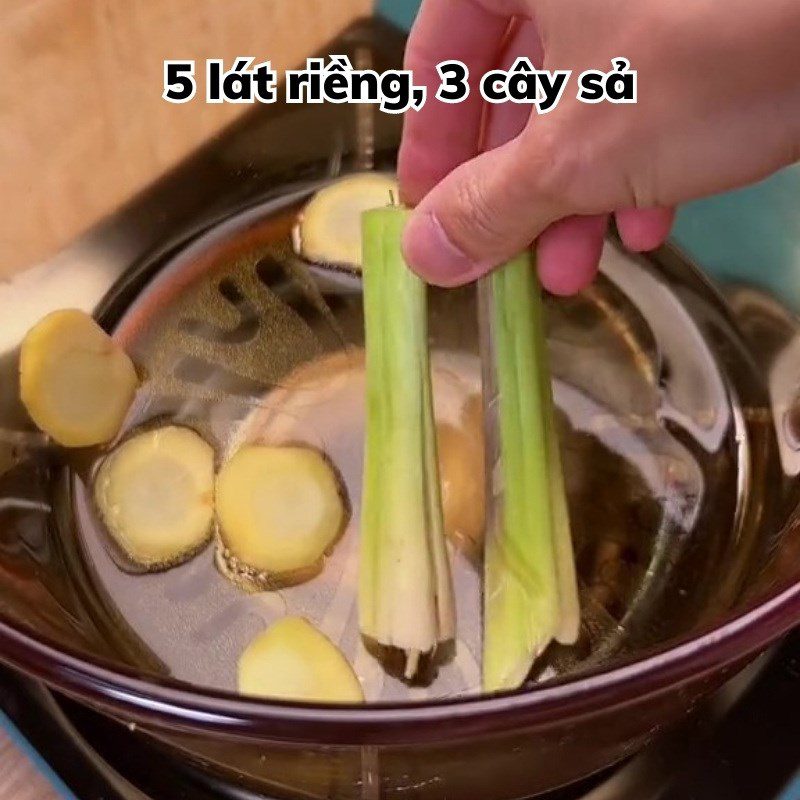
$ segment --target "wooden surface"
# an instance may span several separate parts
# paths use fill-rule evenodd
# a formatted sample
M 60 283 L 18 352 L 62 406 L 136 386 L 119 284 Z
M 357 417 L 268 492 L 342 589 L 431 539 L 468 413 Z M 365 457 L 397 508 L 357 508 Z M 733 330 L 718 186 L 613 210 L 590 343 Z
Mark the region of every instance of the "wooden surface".
M 0 730 L 0 800 L 56 800 L 60 797 L 53 789 L 46 779 L 39 774 L 34 767 L 22 753 L 17 750 L 4 733 Z
M 207 105 L 198 99 L 185 105 L 171 105 L 161 99 L 164 58 L 222 58 L 228 61 L 238 55 L 254 55 L 257 61 L 270 59 L 278 71 L 300 63 L 354 19 L 371 11 L 372 0 L 83 0 L 0 0 L 0 151 L 0 173 L 5 201 L 0 219 L 0 278 L 41 262 L 154 179 L 248 107 L 233 105 Z M 0 800 L 51 800 L 57 796 L 29 762 L 0 731 Z
M 0 0 L 0 173 L 5 201 L 0 219 L 0 277 L 40 262 L 140 189 L 248 107 L 232 104 L 207 105 L 198 97 L 183 106 L 162 101 L 164 59 L 224 58 L 226 65 L 239 54 L 269 61 L 279 70 L 294 66 L 341 31 L 351 20 L 371 11 L 371 0 L 57 0 Z

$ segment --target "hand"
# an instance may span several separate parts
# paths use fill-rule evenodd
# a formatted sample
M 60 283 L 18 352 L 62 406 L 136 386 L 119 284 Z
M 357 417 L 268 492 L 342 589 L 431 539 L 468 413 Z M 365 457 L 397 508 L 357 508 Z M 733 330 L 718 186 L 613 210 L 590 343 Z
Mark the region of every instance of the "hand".
M 656 248 L 668 236 L 675 204 L 753 182 L 800 158 L 800 4 L 795 0 L 692 0 L 430 0 L 424 1 L 406 50 L 406 66 L 428 89 L 428 101 L 422 111 L 407 113 L 399 159 L 402 200 L 417 207 L 404 234 L 404 253 L 410 265 L 433 284 L 456 285 L 473 280 L 536 241 L 541 281 L 554 294 L 578 292 L 594 278 L 610 213 L 614 213 L 622 241 L 634 252 Z M 547 115 L 530 114 L 530 106 L 510 104 L 485 107 L 477 85 L 483 73 L 499 65 L 507 69 L 519 55 L 528 55 L 540 68 L 573 70 L 560 104 Z M 638 72 L 638 104 L 585 104 L 576 100 L 577 76 L 586 69 L 610 70 L 612 57 L 625 57 Z M 471 96 L 460 104 L 448 105 L 434 99 L 439 82 L 436 63 L 457 58 L 470 68 Z

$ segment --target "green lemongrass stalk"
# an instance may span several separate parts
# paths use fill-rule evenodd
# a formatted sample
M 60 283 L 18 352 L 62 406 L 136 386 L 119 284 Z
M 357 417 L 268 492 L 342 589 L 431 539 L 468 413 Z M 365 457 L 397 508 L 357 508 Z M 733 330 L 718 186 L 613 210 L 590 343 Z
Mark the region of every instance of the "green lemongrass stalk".
M 548 464 L 552 507 L 554 516 L 553 530 L 556 564 L 556 573 L 560 610 L 560 621 L 554 637 L 559 643 L 568 645 L 576 643 L 580 630 L 580 608 L 575 559 L 557 427 L 556 426 L 552 390 L 547 393 L 549 419 L 548 424 Z M 549 369 L 546 360 L 544 366 L 549 375 Z
M 535 268 L 529 255 L 525 253 L 494 272 L 481 286 L 482 321 L 488 330 L 484 340 L 492 352 L 483 361 L 490 369 L 484 389 L 490 399 L 488 417 L 495 420 L 496 430 L 488 432 L 496 443 L 491 457 L 492 503 L 485 548 L 483 684 L 486 691 L 516 688 L 523 682 L 535 660 L 554 639 L 570 644 L 578 635 L 579 615 L 574 560 L 557 436 L 543 320 L 543 305 Z
M 383 645 L 402 649 L 406 655 L 406 677 L 415 674 L 419 657 L 455 635 L 455 617 L 452 584 L 445 544 L 432 399 L 427 330 L 426 285 L 405 265 L 400 248 L 401 234 L 409 213 L 398 206 L 367 211 L 363 216 L 363 285 L 365 317 L 367 397 L 365 459 L 361 519 L 361 547 L 359 611 L 361 634 Z

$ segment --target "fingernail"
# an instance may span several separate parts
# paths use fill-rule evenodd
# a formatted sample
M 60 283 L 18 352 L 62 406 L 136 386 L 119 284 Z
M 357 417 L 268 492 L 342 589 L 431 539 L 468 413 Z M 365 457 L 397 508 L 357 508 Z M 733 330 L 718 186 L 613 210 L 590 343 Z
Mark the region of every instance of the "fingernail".
M 488 271 L 489 267 L 472 260 L 457 246 L 451 241 L 435 214 L 431 213 L 417 213 L 412 216 L 405 228 L 402 245 L 404 257 L 411 268 L 428 282 L 442 286 L 456 286 L 476 279 Z

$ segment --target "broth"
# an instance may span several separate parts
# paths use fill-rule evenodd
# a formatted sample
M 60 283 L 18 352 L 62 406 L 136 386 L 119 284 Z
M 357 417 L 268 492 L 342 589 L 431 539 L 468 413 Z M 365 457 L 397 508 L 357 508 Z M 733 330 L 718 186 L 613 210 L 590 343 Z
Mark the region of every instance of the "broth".
M 295 210 L 267 215 L 256 209 L 200 238 L 171 259 L 118 321 L 116 333 L 146 377 L 126 427 L 128 431 L 163 417 L 192 426 L 214 444 L 221 461 L 243 441 L 306 442 L 327 452 L 344 478 L 354 510 L 350 524 L 318 577 L 304 584 L 272 592 L 246 593 L 217 572 L 212 545 L 187 563 L 166 572 L 139 574 L 118 557 L 93 510 L 85 472 L 74 472 L 74 508 L 83 557 L 99 595 L 124 640 L 141 654 L 141 664 L 155 664 L 178 679 L 209 687 L 235 690 L 237 658 L 254 635 L 284 613 L 302 614 L 340 645 L 361 678 L 368 700 L 420 700 L 474 693 L 480 686 L 481 579 L 479 566 L 451 546 L 457 598 L 458 639 L 454 655 L 427 685 L 409 686 L 389 676 L 360 643 L 357 620 L 357 560 L 363 433 L 362 313 L 359 276 L 304 264 L 293 255 L 288 239 Z M 581 594 L 583 634 L 575 648 L 552 647 L 538 663 L 532 681 L 565 675 L 659 641 L 683 625 L 689 609 L 708 599 L 695 574 L 720 558 L 735 530 L 737 504 L 736 419 L 718 366 L 698 335 L 691 353 L 671 328 L 653 325 L 609 279 L 577 298 L 549 302 L 549 340 Z M 475 287 L 430 291 L 430 329 L 438 420 L 455 421 L 465 400 L 480 391 Z M 338 358 L 348 365 L 321 387 L 312 367 Z M 728 503 L 710 505 L 709 496 L 726 497 Z M 730 592 L 736 592 L 741 575 L 731 578 Z

